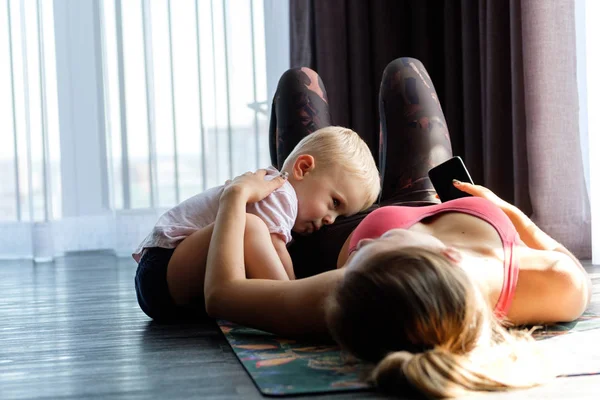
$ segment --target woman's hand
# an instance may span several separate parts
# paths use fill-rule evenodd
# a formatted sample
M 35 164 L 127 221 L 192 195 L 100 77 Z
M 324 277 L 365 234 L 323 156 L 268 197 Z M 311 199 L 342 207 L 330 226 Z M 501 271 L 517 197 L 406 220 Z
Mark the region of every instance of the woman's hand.
M 232 196 L 240 196 L 248 203 L 252 203 L 257 202 L 265 198 L 275 190 L 283 185 L 287 178 L 287 176 L 283 174 L 268 181 L 264 179 L 267 173 L 266 169 L 260 169 L 255 172 L 247 172 L 229 181 L 227 181 L 223 192 L 221 198 Z
M 464 192 L 472 195 L 478 197 L 484 198 L 490 201 L 501 209 L 507 214 L 514 212 L 515 206 L 502 199 L 499 197 L 489 189 L 483 186 L 459 181 L 457 180 L 453 180 L 453 183 L 456 188 Z

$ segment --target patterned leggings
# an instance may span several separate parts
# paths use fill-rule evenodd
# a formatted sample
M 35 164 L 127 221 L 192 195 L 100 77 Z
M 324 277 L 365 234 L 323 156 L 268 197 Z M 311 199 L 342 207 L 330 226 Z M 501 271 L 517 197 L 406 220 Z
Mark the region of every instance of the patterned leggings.
M 297 236 L 289 247 L 297 277 L 305 277 L 335 268 L 339 252 L 346 239 L 362 219 L 372 210 L 383 205 L 403 205 L 416 206 L 433 204 L 438 202 L 427 174 L 428 170 L 451 157 L 452 151 L 447 125 L 434 87 L 426 70 L 420 61 L 412 58 L 399 58 L 388 64 L 383 73 L 379 98 L 380 127 L 378 164 L 382 180 L 382 190 L 379 203 L 367 211 L 351 217 L 337 219 L 335 223 L 324 227 L 310 236 Z M 273 102 L 270 129 L 270 151 L 272 164 L 280 168 L 287 156 L 301 139 L 318 129 L 332 124 L 325 87 L 317 73 L 307 67 L 287 70 L 280 79 Z

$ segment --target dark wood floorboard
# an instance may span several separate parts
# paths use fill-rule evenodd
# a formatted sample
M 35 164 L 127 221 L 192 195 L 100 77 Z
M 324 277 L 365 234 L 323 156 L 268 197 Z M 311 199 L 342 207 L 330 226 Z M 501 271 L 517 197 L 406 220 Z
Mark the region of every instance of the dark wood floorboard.
M 151 322 L 138 308 L 133 287 L 135 264 L 131 259 L 120 259 L 104 253 L 88 253 L 67 256 L 52 263 L 36 264 L 30 261 L 0 261 L 0 399 L 257 399 L 261 396 L 213 322 L 184 325 L 158 325 Z M 526 392 L 529 398 L 554 398 L 595 397 L 600 386 L 600 376 L 560 379 L 549 385 Z M 307 397 L 313 399 L 343 399 L 386 398 L 376 393 L 356 392 Z M 587 266 L 595 281 L 595 308 L 600 311 L 600 267 Z M 507 394 L 520 398 L 524 393 Z

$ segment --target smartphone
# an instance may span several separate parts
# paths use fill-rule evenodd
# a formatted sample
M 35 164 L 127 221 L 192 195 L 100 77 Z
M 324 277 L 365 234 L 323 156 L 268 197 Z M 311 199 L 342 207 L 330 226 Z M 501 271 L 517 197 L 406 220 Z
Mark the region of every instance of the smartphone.
M 455 156 L 429 170 L 428 174 L 433 186 L 442 202 L 464 197 L 469 197 L 470 195 L 457 189 L 453 184 L 453 179 L 473 184 L 473 182 L 468 171 L 461 158 L 457 156 Z

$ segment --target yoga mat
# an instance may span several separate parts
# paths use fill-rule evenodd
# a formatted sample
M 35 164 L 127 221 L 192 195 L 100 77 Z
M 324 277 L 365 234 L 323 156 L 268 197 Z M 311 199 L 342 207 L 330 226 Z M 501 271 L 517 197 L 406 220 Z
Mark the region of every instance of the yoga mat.
M 268 333 L 234 324 L 220 319 L 218 324 L 237 357 L 244 367 L 261 393 L 268 396 L 280 396 L 329 392 L 365 390 L 370 387 L 361 380 L 361 375 L 366 369 L 366 365 L 359 362 L 343 351 L 334 343 L 320 343 L 281 338 Z
M 238 325 L 219 319 L 218 325 L 239 360 L 261 393 L 267 396 L 282 396 L 331 392 L 366 390 L 371 389 L 363 380 L 369 370 L 369 366 L 357 360 L 332 343 L 319 343 L 281 338 L 272 334 Z M 554 347 L 558 346 L 570 350 L 563 353 L 566 361 L 560 372 L 561 376 L 569 376 L 600 373 L 600 349 L 591 355 L 589 346 L 597 347 L 600 337 L 600 315 L 586 312 L 582 317 L 573 322 L 543 327 L 534 332 L 535 339 L 547 341 L 547 345 Z

